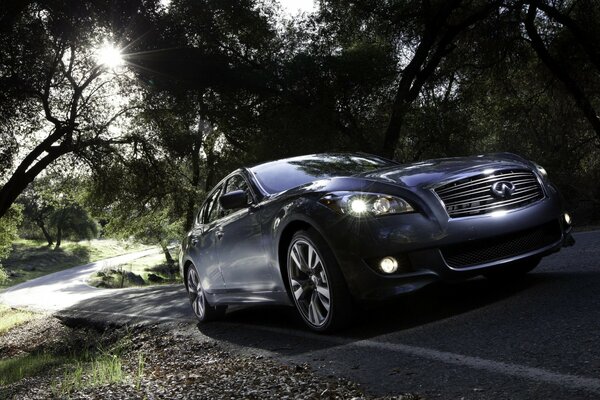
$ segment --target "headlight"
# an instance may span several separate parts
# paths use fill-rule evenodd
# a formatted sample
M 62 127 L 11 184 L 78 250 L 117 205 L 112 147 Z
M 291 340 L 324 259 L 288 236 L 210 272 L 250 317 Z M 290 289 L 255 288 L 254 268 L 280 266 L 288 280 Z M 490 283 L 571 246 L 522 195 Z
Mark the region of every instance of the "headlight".
M 548 176 L 548 174 L 545 168 L 538 164 L 532 161 L 533 164 L 545 180 Z
M 349 214 L 355 216 L 374 216 L 396 214 L 414 212 L 414 208 L 405 200 L 395 196 L 375 193 L 353 192 L 336 192 L 328 194 L 319 200 L 321 203 L 342 214 Z

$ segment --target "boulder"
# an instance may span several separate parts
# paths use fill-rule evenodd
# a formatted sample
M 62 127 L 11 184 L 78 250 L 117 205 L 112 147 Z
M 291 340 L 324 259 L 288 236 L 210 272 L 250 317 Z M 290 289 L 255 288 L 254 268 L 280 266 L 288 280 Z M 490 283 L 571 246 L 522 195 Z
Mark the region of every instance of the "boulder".
M 123 271 L 124 276 L 125 274 L 125 279 L 131 283 L 132 284 L 138 286 L 143 286 L 145 283 L 144 279 L 139 275 L 132 272 L 127 271 Z
M 164 279 L 160 276 L 153 273 L 149 273 L 151 274 L 148 274 L 148 280 L 153 283 L 159 283 L 164 281 Z

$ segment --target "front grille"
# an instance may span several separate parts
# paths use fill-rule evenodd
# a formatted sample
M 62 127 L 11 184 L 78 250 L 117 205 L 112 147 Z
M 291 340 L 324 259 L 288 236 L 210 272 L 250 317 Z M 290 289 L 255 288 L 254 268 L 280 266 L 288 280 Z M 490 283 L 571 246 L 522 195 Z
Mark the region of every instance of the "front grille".
M 543 198 L 544 194 L 536 177 L 530 170 L 503 170 L 487 175 L 483 174 L 455 181 L 435 189 L 436 193 L 444 204 L 449 216 L 453 218 L 470 216 L 489 213 L 495 211 L 518 208 Z M 513 188 L 512 193 L 494 194 L 492 188 L 497 182 L 506 183 Z
M 468 243 L 445 247 L 440 249 L 443 257 L 449 266 L 458 269 L 484 264 L 509 258 L 537 250 L 558 242 L 561 238 L 561 231 L 558 221 L 553 222 L 531 229 L 507 235 L 486 239 L 473 241 Z

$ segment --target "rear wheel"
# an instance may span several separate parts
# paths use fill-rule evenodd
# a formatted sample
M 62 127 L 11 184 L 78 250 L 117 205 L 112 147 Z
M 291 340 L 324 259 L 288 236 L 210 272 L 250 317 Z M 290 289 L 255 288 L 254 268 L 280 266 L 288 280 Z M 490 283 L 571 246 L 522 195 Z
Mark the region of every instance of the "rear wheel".
M 521 278 L 534 269 L 540 263 L 541 259 L 540 257 L 535 257 L 509 263 L 500 267 L 495 268 L 483 274 L 486 278 L 494 281 L 507 282 L 517 280 Z
M 187 288 L 190 304 L 196 316 L 200 322 L 205 322 L 218 319 L 224 316 L 227 306 L 212 306 L 208 303 L 204 289 L 202 287 L 198 273 L 195 267 L 189 266 L 187 273 Z
M 293 299 L 297 310 L 306 325 L 313 330 L 321 332 L 330 331 L 341 328 L 348 323 L 351 315 L 351 297 L 337 262 L 327 244 L 317 232 L 313 230 L 296 232 L 292 238 L 288 251 L 287 262 L 288 281 Z

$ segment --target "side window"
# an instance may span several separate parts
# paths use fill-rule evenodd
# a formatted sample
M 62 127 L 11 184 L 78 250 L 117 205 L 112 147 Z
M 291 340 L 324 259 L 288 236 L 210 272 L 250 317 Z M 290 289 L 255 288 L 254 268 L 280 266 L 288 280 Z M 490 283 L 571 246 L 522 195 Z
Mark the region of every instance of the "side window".
M 210 197 L 207 201 L 203 209 L 202 214 L 203 212 L 202 219 L 203 223 L 207 224 L 219 218 L 219 213 L 221 208 L 217 200 L 219 197 L 221 192 L 221 188 L 218 188 Z

